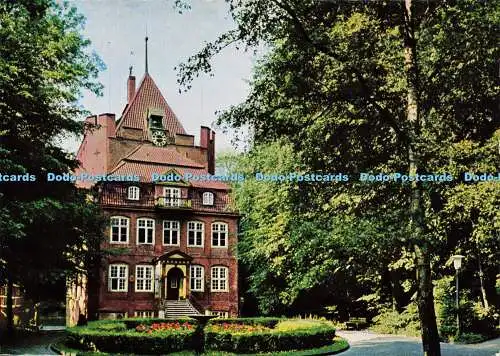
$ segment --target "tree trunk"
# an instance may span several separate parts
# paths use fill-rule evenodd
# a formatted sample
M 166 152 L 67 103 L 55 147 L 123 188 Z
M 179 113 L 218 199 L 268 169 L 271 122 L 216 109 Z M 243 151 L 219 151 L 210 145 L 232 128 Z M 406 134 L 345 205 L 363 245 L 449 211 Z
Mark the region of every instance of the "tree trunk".
M 6 332 L 7 336 L 12 336 L 14 333 L 14 324 L 13 301 L 13 282 L 9 275 L 7 282 L 6 301 L 6 322 L 7 320 L 6 328 Z
M 411 198 L 410 207 L 412 238 L 416 259 L 416 276 L 418 285 L 417 298 L 424 356 L 440 356 L 440 347 L 434 306 L 433 289 L 430 264 L 429 247 L 425 235 L 425 215 L 422 198 L 423 189 L 419 182 L 413 181 L 411 185 Z M 419 172 L 419 156 L 418 152 L 420 131 L 419 102 L 418 70 L 416 52 L 416 40 L 414 34 L 413 5 L 411 0 L 405 0 L 404 7 L 404 15 L 405 19 L 403 31 L 404 37 L 404 46 L 405 68 L 408 89 L 407 98 L 407 121 L 410 127 L 408 147 L 409 169 L 410 176 Z
M 483 302 L 483 306 L 487 309 L 489 308 L 486 292 L 484 285 L 484 274 L 482 268 L 481 259 L 478 250 L 477 254 L 478 266 L 479 272 L 480 286 L 482 297 Z

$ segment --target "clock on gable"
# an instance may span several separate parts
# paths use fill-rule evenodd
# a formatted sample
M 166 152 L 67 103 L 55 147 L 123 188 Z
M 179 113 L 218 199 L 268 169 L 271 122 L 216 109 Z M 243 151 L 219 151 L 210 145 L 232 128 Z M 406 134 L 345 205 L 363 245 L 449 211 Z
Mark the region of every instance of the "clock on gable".
M 164 146 L 167 144 L 168 140 L 168 139 L 164 131 L 159 130 L 155 130 L 151 132 L 151 139 L 153 144 L 157 146 Z
M 148 111 L 148 124 L 149 138 L 154 145 L 159 146 L 165 146 L 169 141 L 168 131 L 164 129 L 163 119 L 164 113 L 162 110 L 150 109 Z

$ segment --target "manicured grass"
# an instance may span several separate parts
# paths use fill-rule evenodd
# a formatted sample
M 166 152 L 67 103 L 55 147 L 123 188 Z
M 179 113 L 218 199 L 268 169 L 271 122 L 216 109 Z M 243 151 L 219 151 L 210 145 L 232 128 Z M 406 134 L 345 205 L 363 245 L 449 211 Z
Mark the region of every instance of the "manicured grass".
M 333 344 L 313 349 L 281 352 L 250 354 L 239 354 L 224 352 L 210 351 L 199 355 L 202 356 L 226 356 L 241 355 L 245 356 L 260 355 L 270 355 L 293 356 L 322 355 L 329 355 L 342 352 L 348 349 L 349 347 L 347 340 L 336 336 Z M 78 356 L 106 356 L 112 354 L 101 352 L 87 352 L 70 348 L 61 343 L 54 345 L 54 347 L 57 351 Z M 191 351 L 185 351 L 181 352 L 171 353 L 172 356 L 190 356 L 195 354 Z

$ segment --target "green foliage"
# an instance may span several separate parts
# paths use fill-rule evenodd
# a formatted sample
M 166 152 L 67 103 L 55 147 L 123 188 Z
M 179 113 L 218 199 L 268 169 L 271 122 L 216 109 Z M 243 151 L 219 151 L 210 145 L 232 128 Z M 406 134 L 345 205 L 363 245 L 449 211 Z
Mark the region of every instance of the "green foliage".
M 257 325 L 264 326 L 270 328 L 274 328 L 277 324 L 287 319 L 282 318 L 264 317 L 256 317 L 252 318 L 241 318 L 227 319 L 219 318 L 210 320 L 207 325 L 234 324 L 253 325 Z
M 262 312 L 280 314 L 291 308 L 309 308 L 308 301 L 317 305 L 337 305 L 351 310 L 338 317 L 345 318 L 351 311 L 375 313 L 393 305 L 400 313 L 416 292 L 414 246 L 423 247 L 425 258 L 431 262 L 436 276 L 447 276 L 450 272 L 444 263 L 455 251 L 470 257 L 467 268 L 471 277 L 481 264 L 486 299 L 494 301 L 496 297 L 491 291 L 498 268 L 500 185 L 493 183 L 464 183 L 459 181 L 464 172 L 498 172 L 498 46 L 495 39 L 500 13 L 500 3 L 469 0 L 446 2 L 412 2 L 415 33 L 415 83 L 405 58 L 407 25 L 398 2 L 347 2 L 230 0 L 230 10 L 236 22 L 236 29 L 222 35 L 180 67 L 180 83 L 186 85 L 201 72 L 211 72 L 210 59 L 224 47 L 235 42 L 251 47 L 264 43 L 268 50 L 255 67 L 249 96 L 241 104 L 231 107 L 219 116 L 218 124 L 234 128 L 251 127 L 254 145 L 235 171 L 284 173 L 289 171 L 310 172 L 343 172 L 351 175 L 349 182 L 338 184 L 264 184 L 249 180 L 235 188 L 238 208 L 244 215 L 244 229 L 239 252 L 250 276 L 250 291 L 257 300 Z M 418 172 L 453 173 L 455 180 L 447 184 L 423 183 L 417 191 L 408 184 L 377 183 L 364 185 L 357 180 L 360 172 L 409 172 L 409 147 L 418 157 Z M 416 90 L 418 125 L 408 118 L 408 96 Z M 410 219 L 412 197 L 417 196 L 422 208 L 418 218 Z M 430 282 L 416 297 L 432 294 Z
M 495 317 L 496 309 L 492 307 L 488 308 L 483 307 L 479 302 L 473 300 L 469 290 L 460 290 L 459 309 L 457 310 L 456 303 L 454 277 L 446 277 L 437 281 L 435 290 L 436 298 L 436 310 L 438 317 L 438 323 L 441 337 L 445 340 L 457 340 L 462 338 L 461 334 L 471 334 L 464 336 L 461 342 L 466 343 L 469 336 L 473 340 L 475 336 L 470 336 L 475 334 L 480 336 L 484 339 L 493 337 L 497 334 L 496 329 L 497 321 Z M 457 311 L 460 317 L 460 334 L 457 335 Z
M 376 332 L 388 334 L 395 334 L 411 336 L 420 336 L 420 325 L 417 307 L 414 303 L 411 303 L 400 313 L 394 310 L 385 310 L 373 319 L 374 324 L 370 329 Z
M 296 319 L 270 318 L 244 318 L 240 319 L 212 319 L 204 329 L 205 336 L 204 340 L 208 355 L 211 352 L 207 350 L 236 352 L 240 354 L 244 352 L 270 352 L 277 353 L 283 350 L 302 350 L 325 346 L 325 348 L 314 350 L 314 354 L 323 354 L 319 351 L 331 351 L 333 346 L 338 349 L 347 347 L 345 340 L 334 340 L 335 330 L 331 324 L 325 321 Z M 161 354 L 179 351 L 199 349 L 200 330 L 177 329 L 158 331 L 150 334 L 136 331 L 135 327 L 140 324 L 149 325 L 158 322 L 175 321 L 181 323 L 188 322 L 193 325 L 197 325 L 196 321 L 189 319 L 176 320 L 156 319 L 124 319 L 120 320 L 105 320 L 90 322 L 87 326 L 69 328 L 65 347 L 90 352 L 99 352 L 145 354 Z M 259 331 L 240 333 L 233 333 L 229 331 L 217 331 L 221 325 L 236 325 L 261 326 L 266 328 Z
M 149 354 L 160 354 L 193 349 L 197 343 L 197 333 L 196 329 L 189 330 L 185 329 L 180 329 L 164 330 L 152 333 L 145 333 L 137 332 L 134 326 L 141 322 L 152 323 L 156 321 L 152 319 L 137 319 L 133 320 L 123 319 L 124 320 L 90 322 L 87 327 L 80 326 L 67 329 L 67 345 L 72 348 L 81 349 L 89 351 L 100 351 L 114 353 Z
M 79 192 L 72 183 L 44 183 L 47 172 L 58 174 L 68 173 L 78 165 L 77 160 L 58 146 L 62 138 L 83 133 L 83 123 L 77 120 L 85 112 L 78 101 L 84 89 L 100 94 L 101 86 L 96 80 L 99 69 L 103 67 L 98 57 L 88 51 L 89 41 L 81 35 L 84 19 L 75 9 L 51 0 L 5 2 L 5 1 L 0 3 L 0 94 L 2 98 L 0 108 L 0 171 L 4 174 L 23 174 L 34 175 L 38 180 L 34 182 L 1 182 L 0 200 L 0 285 L 9 279 L 23 288 L 26 295 L 36 301 L 48 298 L 64 298 L 64 288 L 55 288 L 64 283 L 65 278 L 73 273 L 85 271 L 100 258 L 98 249 L 104 224 L 98 207 L 89 201 L 86 192 Z
M 472 333 L 461 333 L 459 336 L 454 339 L 454 342 L 469 344 L 479 343 L 484 341 L 487 339 L 484 335 L 480 334 Z
M 229 330 L 224 331 L 214 330 L 209 324 L 205 331 L 205 349 L 210 350 L 224 351 L 241 353 L 260 352 L 270 352 L 286 350 L 298 350 L 318 347 L 331 344 L 335 334 L 335 329 L 328 322 L 314 321 L 305 322 L 302 320 L 295 321 L 291 320 L 280 329 L 279 322 L 274 329 L 259 330 L 246 333 L 234 333 Z

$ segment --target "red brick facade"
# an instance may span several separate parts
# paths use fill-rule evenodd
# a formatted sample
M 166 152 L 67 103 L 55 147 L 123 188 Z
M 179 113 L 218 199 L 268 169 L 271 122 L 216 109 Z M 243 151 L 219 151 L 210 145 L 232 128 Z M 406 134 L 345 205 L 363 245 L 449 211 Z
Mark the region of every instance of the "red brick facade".
M 111 221 L 105 233 L 104 249 L 121 249 L 121 253 L 111 255 L 101 262 L 99 286 L 91 290 L 89 282 L 89 318 L 98 317 L 149 315 L 159 316 L 163 300 L 188 299 L 202 313 L 218 312 L 233 316 L 238 316 L 238 268 L 235 256 L 238 228 L 238 215 L 232 207 L 228 186 L 222 182 L 200 181 L 183 181 L 169 184 L 152 182 L 150 174 L 165 174 L 169 172 L 201 174 L 214 173 L 215 133 L 205 126 L 201 128 L 200 146 L 195 146 L 193 136 L 187 134 L 148 73 L 135 92 L 135 78 L 130 76 L 127 85 L 128 103 L 121 116 L 116 122 L 113 113 L 87 118 L 87 123 L 97 125 L 86 134 L 77 155 L 82 165 L 76 173 L 101 174 L 127 174 L 140 176 L 140 182 L 108 182 L 99 186 L 100 205 Z M 162 132 L 159 142 L 154 136 L 157 129 Z M 212 199 L 204 197 L 204 193 L 211 193 Z M 89 187 L 89 183 L 83 182 L 82 186 Z M 172 197 L 168 194 L 179 194 Z

